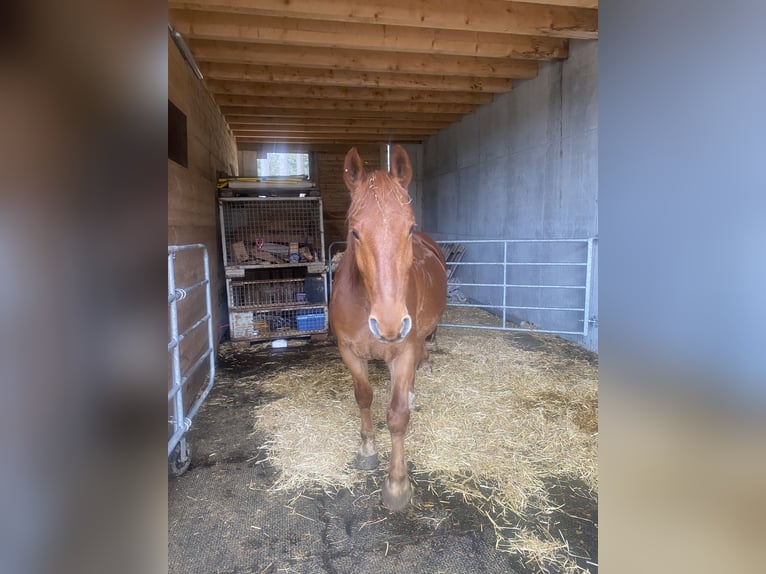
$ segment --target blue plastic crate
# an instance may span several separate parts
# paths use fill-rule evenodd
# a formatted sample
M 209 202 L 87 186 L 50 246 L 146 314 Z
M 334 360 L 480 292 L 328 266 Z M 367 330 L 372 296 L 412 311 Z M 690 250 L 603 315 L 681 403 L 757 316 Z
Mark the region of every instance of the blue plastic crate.
M 304 314 L 297 315 L 296 319 L 298 331 L 322 330 L 325 326 L 325 316 L 324 312 L 320 312 L 320 313 Z

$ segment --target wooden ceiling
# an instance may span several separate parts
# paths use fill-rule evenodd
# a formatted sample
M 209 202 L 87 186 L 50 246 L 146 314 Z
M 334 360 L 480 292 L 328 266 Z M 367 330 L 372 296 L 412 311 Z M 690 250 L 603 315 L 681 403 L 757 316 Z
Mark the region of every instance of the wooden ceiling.
M 304 144 L 420 141 L 490 101 L 496 94 L 510 91 L 516 81 L 535 78 L 541 61 L 566 59 L 569 39 L 597 39 L 599 0 L 535 0 L 521 3 L 504 0 L 170 0 L 169 20 L 173 28 L 182 35 L 242 149 L 261 143 L 297 143 Z

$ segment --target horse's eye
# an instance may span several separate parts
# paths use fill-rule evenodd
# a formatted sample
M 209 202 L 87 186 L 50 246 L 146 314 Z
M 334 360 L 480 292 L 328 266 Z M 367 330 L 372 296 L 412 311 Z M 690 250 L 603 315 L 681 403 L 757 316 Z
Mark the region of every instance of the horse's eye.
M 352 229 L 352 234 L 353 236 L 357 241 L 360 240 L 360 237 L 358 233 L 355 229 Z
M 412 235 L 415 230 L 416 226 L 414 225 L 412 225 L 409 231 L 409 235 Z

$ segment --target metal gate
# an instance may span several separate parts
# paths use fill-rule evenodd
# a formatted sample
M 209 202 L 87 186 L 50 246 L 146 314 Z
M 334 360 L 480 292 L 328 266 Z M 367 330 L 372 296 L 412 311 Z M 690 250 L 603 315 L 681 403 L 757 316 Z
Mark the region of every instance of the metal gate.
M 190 461 L 190 453 L 185 436 L 191 425 L 193 418 L 210 391 L 214 382 L 215 372 L 214 347 L 209 260 L 207 248 L 202 243 L 177 246 L 168 246 L 168 300 L 169 324 L 170 382 L 168 394 L 170 435 L 168 442 L 168 452 L 169 472 L 179 477 L 188 468 Z M 201 278 L 184 287 L 179 287 L 176 283 L 176 271 L 175 260 L 178 253 L 199 251 L 201 256 L 194 270 Z M 197 290 L 203 288 L 205 305 L 201 316 L 183 318 L 191 325 L 179 333 L 179 303 Z M 182 373 L 181 344 L 198 329 L 207 325 L 207 345 L 184 362 L 192 364 Z M 206 384 L 194 403 L 184 413 L 185 403 L 185 388 L 189 381 L 207 360 L 209 369 Z
M 443 240 L 437 241 L 444 251 L 448 270 L 448 304 L 440 326 L 511 331 L 534 331 L 540 333 L 587 336 L 592 322 L 591 313 L 592 270 L 595 238 L 582 239 Z M 334 258 L 347 242 L 333 242 L 329 247 L 328 258 L 331 264 L 330 290 L 335 269 Z

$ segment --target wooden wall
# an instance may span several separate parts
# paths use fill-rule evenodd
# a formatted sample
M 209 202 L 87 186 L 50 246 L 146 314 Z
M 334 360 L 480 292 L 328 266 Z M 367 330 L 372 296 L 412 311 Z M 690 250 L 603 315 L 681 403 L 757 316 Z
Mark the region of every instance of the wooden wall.
M 216 342 L 223 331 L 219 326 L 226 322 L 225 307 L 225 284 L 220 255 L 216 192 L 217 173 L 237 174 L 237 152 L 235 140 L 212 97 L 202 82 L 196 78 L 168 35 L 168 96 L 170 101 L 186 115 L 188 144 L 188 168 L 168 159 L 168 244 L 204 243 L 210 254 L 212 299 Z M 206 344 L 206 329 L 199 329 L 182 347 L 182 368 L 187 367 L 198 347 Z M 187 256 L 178 256 L 176 263 L 179 280 L 189 282 L 196 278 L 191 267 L 197 263 Z M 199 313 L 204 306 L 204 296 L 194 296 L 183 302 L 182 312 L 186 318 Z M 202 380 L 193 380 L 188 395 L 192 395 Z M 186 325 L 182 319 L 181 330 Z
M 345 240 L 347 231 L 346 220 L 346 215 L 350 202 L 350 195 L 343 181 L 343 166 L 345 155 L 352 145 L 344 146 L 333 149 L 319 150 L 314 152 L 316 171 L 316 180 L 319 185 L 322 199 L 326 246 L 335 241 Z M 380 163 L 380 155 L 379 146 L 375 145 L 356 146 L 365 164 L 365 169 L 370 171 L 379 169 Z

